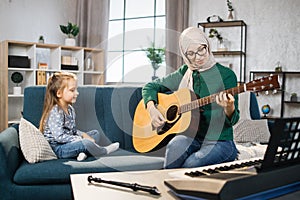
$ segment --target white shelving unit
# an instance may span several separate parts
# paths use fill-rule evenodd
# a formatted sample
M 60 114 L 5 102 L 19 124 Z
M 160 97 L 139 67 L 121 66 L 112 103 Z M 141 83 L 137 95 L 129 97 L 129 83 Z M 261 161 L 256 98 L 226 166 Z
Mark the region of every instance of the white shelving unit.
M 236 66 L 231 69 L 236 73 L 238 80 L 238 82 L 243 83 L 247 82 L 246 81 L 246 53 L 247 47 L 246 49 L 247 39 L 247 24 L 242 20 L 237 20 L 233 21 L 211 22 L 210 23 L 206 22 L 198 23 L 198 28 L 202 27 L 204 32 L 209 28 L 215 28 L 223 30 L 227 29 L 227 34 L 228 38 L 230 36 L 232 44 L 229 50 L 223 51 L 214 51 L 212 52 L 217 59 L 218 63 L 222 57 L 226 56 L 227 58 L 232 57 L 239 57 L 239 63 L 235 63 Z
M 57 71 L 66 71 L 74 73 L 78 76 L 78 85 L 102 85 L 105 83 L 104 68 L 104 51 L 101 49 L 97 49 L 81 47 L 65 46 L 54 44 L 46 44 L 38 43 L 7 40 L 2 42 L 1 41 L 0 68 L 0 87 L 1 91 L 0 96 L 0 103 L 1 107 L 0 114 L 0 131 L 4 130 L 9 124 L 16 123 L 20 120 L 22 109 L 24 88 L 28 86 L 37 85 L 37 72 L 44 71 L 47 77 Z M 18 56 L 27 56 L 30 60 L 30 68 L 13 67 L 9 66 L 8 57 L 9 55 Z M 13 94 L 13 90 L 14 84 L 11 80 L 11 74 L 14 72 L 20 72 L 23 76 L 23 82 L 21 83 L 22 91 L 21 95 L 17 95 Z M 70 70 L 63 70 L 61 60 L 62 56 L 69 56 L 75 58 L 77 62 L 78 69 Z M 39 69 L 39 63 L 47 63 L 48 67 L 45 69 Z
M 276 74 L 278 75 L 280 80 L 278 81 L 281 83 L 281 87 L 278 91 L 278 95 L 280 95 L 281 96 L 280 101 L 280 106 L 275 108 L 271 105 L 271 107 L 279 112 L 280 110 L 280 115 L 274 116 L 271 117 L 289 117 L 293 116 L 293 113 L 299 113 L 294 116 L 299 116 L 300 110 L 300 101 L 299 97 L 296 101 L 291 101 L 290 96 L 291 92 L 298 92 L 299 94 L 299 87 L 292 88 L 292 86 L 295 86 L 299 81 L 300 75 L 300 71 L 284 71 L 280 72 L 270 71 L 250 71 L 250 80 L 252 80 L 263 77 L 269 76 L 272 74 Z M 263 96 L 266 98 L 268 95 Z

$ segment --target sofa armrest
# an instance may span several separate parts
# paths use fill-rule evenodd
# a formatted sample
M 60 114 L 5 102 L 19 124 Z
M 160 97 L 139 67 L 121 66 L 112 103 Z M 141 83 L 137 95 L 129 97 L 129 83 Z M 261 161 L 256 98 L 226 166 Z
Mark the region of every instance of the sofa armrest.
M 256 96 L 256 94 L 252 92 L 251 91 L 250 100 L 250 111 L 251 119 L 256 120 L 262 119 L 260 114 L 260 110 Z M 272 119 L 268 119 L 268 127 L 271 133 L 273 132 L 271 131 L 274 125 L 274 120 Z
M 0 188 L 4 187 L 5 182 L 11 182 L 16 171 L 23 159 L 23 156 L 20 150 L 18 133 L 16 129 L 12 127 L 10 127 L 1 132 L 0 135 L 0 184 Z
M 250 111 L 251 119 L 256 120 L 261 119 L 259 106 L 258 103 L 256 96 L 256 94 L 252 92 L 250 94 Z

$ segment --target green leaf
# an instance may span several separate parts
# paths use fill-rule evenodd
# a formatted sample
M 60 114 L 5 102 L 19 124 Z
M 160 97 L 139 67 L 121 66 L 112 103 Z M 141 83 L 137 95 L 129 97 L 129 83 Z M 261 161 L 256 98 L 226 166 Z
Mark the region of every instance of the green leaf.
M 155 70 L 157 70 L 159 68 L 159 64 L 160 64 L 164 61 L 165 57 L 165 48 L 155 48 L 154 42 L 153 44 L 152 42 L 151 46 L 144 50 L 154 69 Z
M 67 25 L 60 25 L 60 28 L 63 33 L 67 35 L 69 36 L 67 37 L 76 37 L 79 33 L 79 27 L 75 24 L 73 24 L 70 22 L 69 21 Z
M 23 80 L 23 75 L 19 72 L 14 72 L 13 74 L 12 72 L 11 79 L 12 81 L 17 84 L 21 83 Z

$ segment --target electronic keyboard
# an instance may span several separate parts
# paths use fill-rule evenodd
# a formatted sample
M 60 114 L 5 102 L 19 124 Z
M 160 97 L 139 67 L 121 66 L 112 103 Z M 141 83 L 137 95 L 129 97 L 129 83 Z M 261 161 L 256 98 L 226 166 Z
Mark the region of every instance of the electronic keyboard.
M 298 182 L 300 188 L 300 164 L 286 167 L 264 172 L 258 172 L 261 160 L 251 159 L 250 160 L 238 161 L 204 167 L 170 173 L 170 176 L 175 178 L 165 180 L 164 183 L 177 195 L 184 199 L 195 199 L 199 198 L 210 199 L 235 199 L 267 191 L 273 189 L 296 183 Z
M 203 167 L 181 170 L 168 174 L 175 179 L 164 180 L 164 183 L 177 195 L 185 199 L 196 199 L 200 198 L 211 199 L 234 199 L 241 198 L 246 199 L 245 197 L 253 196 L 270 191 L 274 198 L 274 190 L 291 185 L 300 190 L 300 117 L 295 118 L 279 118 L 275 120 L 274 127 L 270 129 L 271 134 L 265 154 L 263 158 L 255 158 L 247 160 L 236 161 Z M 286 193 L 291 190 L 285 190 Z M 284 194 L 281 190 L 280 194 Z

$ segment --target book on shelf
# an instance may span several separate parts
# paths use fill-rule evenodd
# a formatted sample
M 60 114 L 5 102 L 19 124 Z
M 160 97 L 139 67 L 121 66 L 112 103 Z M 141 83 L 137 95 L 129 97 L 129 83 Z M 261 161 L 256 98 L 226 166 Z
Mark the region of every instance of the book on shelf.
M 42 62 L 38 63 L 38 69 L 48 69 L 48 64 L 46 63 L 40 63 Z
M 45 85 L 47 84 L 46 73 L 45 71 L 41 71 L 39 70 L 35 73 L 37 73 L 36 80 L 36 85 Z
M 78 66 L 79 65 L 66 65 L 62 64 L 61 67 L 62 70 L 73 70 L 77 71 L 79 69 Z
M 52 75 L 54 72 L 46 72 L 46 83 L 47 81 L 46 85 L 47 84 L 49 79 Z
M 68 56 L 62 56 L 61 59 L 61 69 L 64 70 L 78 70 L 78 59 L 76 57 Z

